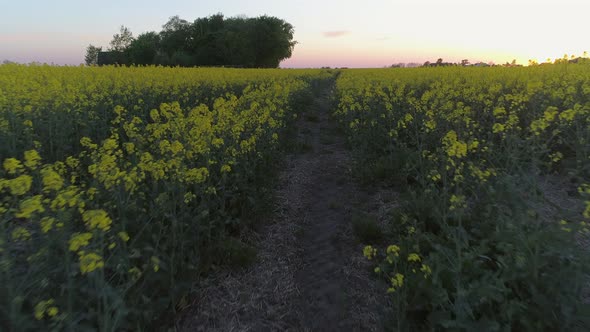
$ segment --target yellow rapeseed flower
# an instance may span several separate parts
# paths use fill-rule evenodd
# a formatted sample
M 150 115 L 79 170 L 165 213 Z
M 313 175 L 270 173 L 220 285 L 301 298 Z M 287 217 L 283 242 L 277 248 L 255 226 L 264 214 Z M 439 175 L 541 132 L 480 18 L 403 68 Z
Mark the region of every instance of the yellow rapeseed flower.
M 36 169 L 36 167 L 40 164 L 41 160 L 40 156 L 36 150 L 29 150 L 24 152 L 24 157 L 25 163 L 24 161 L 25 166 L 29 168 L 30 169 Z
M 152 109 L 150 112 L 150 118 L 155 122 L 159 122 L 160 118 L 159 114 L 157 109 Z
M 69 186 L 67 189 L 59 191 L 56 197 L 51 201 L 50 208 L 55 211 L 60 210 L 67 206 L 72 207 L 77 206 L 82 209 L 86 204 L 80 199 L 80 193 L 77 187 L 73 186 Z
M 452 195 L 450 199 L 450 210 L 452 211 L 457 209 L 461 209 L 466 207 L 466 200 L 465 196 L 461 195 Z
M 178 141 L 175 141 L 170 145 L 169 150 L 173 153 L 171 154 L 176 155 L 185 150 L 183 144 Z
M 7 181 L 11 194 L 17 196 L 21 196 L 25 194 L 30 190 L 32 183 L 32 177 L 28 175 L 21 175 L 18 177 Z
M 220 170 L 221 173 L 227 173 L 231 172 L 231 166 L 226 164 L 222 166 Z
M 8 174 L 14 174 L 18 171 L 22 169 L 23 167 L 21 163 L 18 159 L 14 158 L 8 158 L 4 160 L 3 165 L 3 166 L 5 170 Z
M 49 217 L 43 217 L 40 221 L 41 229 L 43 233 L 46 233 L 50 231 L 55 223 L 55 218 Z
M 54 305 L 55 301 L 52 299 L 51 299 L 44 301 L 40 301 L 35 307 L 34 311 L 34 315 L 37 320 L 40 320 L 44 318 L 47 313 L 48 317 L 52 317 L 56 316 L 59 312 L 58 308 Z
M 116 140 L 113 138 L 108 138 L 104 140 L 102 148 L 106 151 L 111 152 L 117 149 L 119 145 L 118 144 L 117 140 Z
M 135 144 L 131 142 L 126 142 L 128 143 L 123 143 L 123 146 L 125 150 L 128 154 L 133 154 L 135 151 Z
M 467 144 L 464 142 L 459 140 L 456 132 L 451 129 L 443 138 L 443 143 L 446 152 L 449 157 L 453 157 L 460 158 L 467 156 Z
M 555 163 L 556 163 L 563 159 L 563 154 L 560 152 L 557 152 L 550 154 L 551 161 Z
M 507 114 L 506 110 L 502 107 L 498 107 L 493 110 L 493 115 L 498 118 L 501 117 L 506 116 Z
M 89 210 L 84 212 L 82 216 L 84 221 L 89 230 L 99 229 L 104 231 L 108 231 L 111 227 L 112 221 L 105 210 L 100 209 L 98 210 Z
M 53 317 L 57 315 L 59 312 L 59 311 L 57 307 L 53 306 L 54 307 L 49 307 L 46 312 L 49 317 Z
M 553 106 L 551 106 L 547 108 L 547 109 L 544 113 L 544 114 L 543 118 L 548 122 L 554 121 L 559 112 L 557 108 Z
M 395 245 L 389 245 L 386 251 L 388 255 L 390 254 L 394 254 L 397 258 L 399 255 L 399 253 L 401 249 L 399 246 Z
M 420 262 L 421 260 L 420 256 L 416 253 L 410 253 L 408 257 L 408 261 L 411 262 Z
M 131 279 L 134 281 L 136 281 L 141 277 L 142 273 L 140 269 L 136 267 L 134 267 L 130 269 L 129 268 L 128 272 L 131 276 Z
M 160 268 L 160 261 L 158 257 L 152 256 L 151 259 L 152 264 L 154 272 L 158 272 Z
M 51 190 L 56 191 L 60 190 L 63 186 L 64 181 L 60 175 L 52 169 L 50 168 L 44 168 L 41 172 L 42 177 L 43 189 L 45 191 L 49 191 Z
M 492 128 L 493 133 L 500 133 L 505 131 L 505 125 L 500 123 L 494 123 L 493 127 Z
M 117 234 L 122 241 L 127 242 L 128 242 L 130 238 L 127 232 L 122 231 Z
M 82 247 L 86 246 L 91 242 L 89 242 L 92 238 L 92 233 L 75 233 L 70 237 L 69 244 L 69 250 L 73 252 L 79 251 L 78 250 Z
M 369 245 L 368 245 L 364 247 L 363 251 L 363 255 L 369 260 L 370 260 L 375 257 L 377 253 L 377 249 Z
M 427 278 L 432 272 L 431 268 L 427 265 L 426 264 L 422 264 L 420 271 L 424 273 L 424 277 Z
M 197 197 L 194 193 L 190 192 L 186 192 L 184 196 L 184 202 L 185 204 L 189 204 L 192 201 Z
M 75 168 L 79 166 L 80 162 L 79 159 L 76 158 L 71 156 L 68 156 L 65 163 L 71 168 Z
M 26 241 L 30 239 L 31 238 L 31 234 L 28 230 L 23 227 L 19 227 L 21 226 L 17 227 L 12 231 L 12 239 L 15 241 Z
M 88 189 L 87 192 L 88 197 L 92 200 L 98 191 L 96 188 L 92 187 Z
M 80 262 L 80 271 L 84 274 L 89 273 L 95 270 L 100 269 L 104 267 L 104 262 L 102 257 L 98 254 L 93 252 L 87 253 L 82 253 L 79 258 Z
M 221 138 L 214 138 L 212 141 L 212 145 L 217 148 L 222 147 L 220 146 L 224 145 L 224 140 Z
M 193 168 L 186 171 L 185 176 L 187 183 L 200 183 L 204 182 L 207 178 L 209 174 L 209 172 L 206 167 L 202 167 L 200 168 Z
M 88 137 L 82 137 L 80 140 L 80 144 L 84 147 L 94 150 L 97 148 L 97 144 L 93 143 L 91 139 Z
M 391 285 L 390 289 L 394 289 L 391 291 L 387 290 L 390 292 L 396 291 L 395 290 L 402 287 L 404 283 L 404 275 L 399 273 L 397 273 L 394 275 L 395 276 L 390 278 Z
M 22 201 L 19 206 L 19 211 L 14 215 L 18 218 L 29 218 L 36 212 L 44 212 L 45 210 L 42 203 L 42 195 L 36 195 Z
M 563 120 L 567 122 L 572 122 L 574 119 L 577 113 L 576 111 L 572 109 L 567 109 L 569 110 L 564 111 L 561 113 L 559 115 L 560 120 Z
M 428 119 L 424 124 L 427 129 L 426 132 L 427 132 L 431 131 L 435 129 L 437 125 L 436 121 L 432 119 Z

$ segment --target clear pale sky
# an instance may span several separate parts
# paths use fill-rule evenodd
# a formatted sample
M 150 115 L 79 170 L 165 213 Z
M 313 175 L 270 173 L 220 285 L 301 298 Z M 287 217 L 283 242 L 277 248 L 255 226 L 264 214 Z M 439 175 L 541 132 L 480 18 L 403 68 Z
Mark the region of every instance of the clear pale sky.
M 265 0 L 219 0 L 213 1 L 191 0 L 102 0 L 94 1 L 72 0 L 0 0 L 0 59 L 21 62 L 41 62 L 76 65 L 82 63 L 87 44 L 106 47 L 121 24 L 126 25 L 136 35 L 148 31 L 159 31 L 169 17 L 176 15 L 189 21 L 220 12 L 227 16 L 245 15 L 251 17 L 267 14 L 286 20 L 295 27 L 295 38 L 299 43 L 295 48 L 292 58 L 282 63 L 281 67 L 318 67 L 322 66 L 381 67 L 400 62 L 415 62 L 434 61 L 438 58 L 454 62 L 467 58 L 472 62 L 479 61 L 501 63 L 514 59 L 525 65 L 529 59 L 542 60 L 561 57 L 565 54 L 581 55 L 585 51 L 590 51 L 589 22 L 590 0 L 411 0 L 367 0 L 361 1 L 339 0 L 301 0 L 297 1 Z

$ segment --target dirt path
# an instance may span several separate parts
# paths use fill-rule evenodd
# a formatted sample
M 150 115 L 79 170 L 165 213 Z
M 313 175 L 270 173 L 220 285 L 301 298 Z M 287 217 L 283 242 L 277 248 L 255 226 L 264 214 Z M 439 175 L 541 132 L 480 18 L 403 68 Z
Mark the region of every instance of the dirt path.
M 330 105 L 328 96 L 323 96 L 316 102 L 317 122 L 309 126 L 313 153 L 307 157 L 313 161 L 313 167 L 308 170 L 308 179 L 307 194 L 300 199 L 305 203 L 305 208 L 301 217 L 303 230 L 299 240 L 303 264 L 296 275 L 296 281 L 301 294 L 298 298 L 298 308 L 299 321 L 305 330 L 326 331 L 377 330 L 377 317 L 369 311 L 371 307 L 371 286 L 362 267 L 356 265 L 363 262 L 361 256 L 361 246 L 355 240 L 350 230 L 350 222 L 354 207 L 358 202 L 359 190 L 353 182 L 350 172 L 351 161 L 349 154 L 344 145 L 344 138 L 338 134 L 336 121 L 330 121 L 329 114 Z
M 351 160 L 335 122 L 329 119 L 330 101 L 333 85 L 324 88 L 311 107 L 298 122 L 299 144 L 308 151 L 288 156 L 277 189 L 277 208 L 271 223 L 255 236 L 258 253 L 258 262 L 244 271 L 219 272 L 211 276 L 198 291 L 200 295 L 179 325 L 183 331 L 381 331 L 379 310 L 383 301 L 383 292 L 370 277 L 368 264 L 362 256 L 362 245 L 357 242 L 352 234 L 350 221 L 355 208 L 366 194 L 362 194 L 354 183 L 350 173 Z

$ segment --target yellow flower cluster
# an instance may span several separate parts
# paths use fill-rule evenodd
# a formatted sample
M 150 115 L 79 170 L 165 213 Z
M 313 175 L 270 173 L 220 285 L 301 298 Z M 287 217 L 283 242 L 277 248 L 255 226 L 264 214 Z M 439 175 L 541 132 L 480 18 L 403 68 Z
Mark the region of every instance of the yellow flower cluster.
M 55 300 L 53 299 L 48 299 L 50 300 L 41 301 L 35 305 L 34 314 L 34 315 L 37 320 L 41 320 L 47 315 L 48 318 L 55 317 L 59 312 L 59 310 L 57 306 L 55 306 Z
M 291 71 L 157 68 L 87 68 L 39 66 L 0 66 L 0 109 L 9 111 L 0 114 L 0 137 L 15 143 L 0 146 L 0 213 L 8 223 L 6 242 L 1 242 L 0 251 L 17 252 L 19 268 L 13 271 L 30 271 L 29 265 L 51 265 L 51 280 L 67 280 L 68 286 L 56 284 L 55 289 L 69 287 L 74 293 L 74 307 L 81 303 L 101 303 L 100 299 L 77 299 L 77 289 L 97 288 L 96 277 L 124 297 L 127 288 L 148 273 L 154 274 L 150 281 L 183 277 L 171 274 L 181 265 L 194 270 L 203 246 L 211 244 L 194 235 L 209 226 L 209 231 L 219 232 L 226 227 L 223 221 L 230 213 L 223 211 L 226 200 L 239 191 L 248 184 L 258 166 L 274 157 L 283 131 L 297 116 L 294 109 L 298 95 L 310 89 L 312 81 L 333 76 L 320 70 Z M 35 309 L 37 319 L 59 316 L 53 300 L 41 302 Z M 49 299 L 47 287 L 26 290 L 31 299 Z M 41 271 L 22 280 L 36 285 L 47 278 Z M 169 260 L 173 260 L 174 269 L 168 270 Z M 88 294 L 100 294 L 101 289 L 95 289 Z M 210 225 L 201 225 L 202 220 L 210 220 Z M 77 265 L 77 270 L 71 271 L 72 261 Z M 61 250 L 65 247 L 68 251 L 65 258 Z M 108 271 L 108 278 L 98 271 Z M 142 283 L 135 287 L 151 287 Z M 55 303 L 64 303 L 57 296 Z
M 33 180 L 31 176 L 24 174 L 26 175 L 21 175 L 15 178 L 6 180 L 7 179 L 0 179 L 0 188 L 4 187 L 8 187 L 12 195 L 17 196 L 22 196 L 29 192 L 30 188 L 31 190 L 32 180 Z
M 18 160 L 14 158 L 9 158 L 5 160 L 4 159 L 3 166 L 5 171 L 9 174 L 14 174 L 18 171 L 23 168 L 22 163 Z
M 40 164 L 42 159 L 36 150 L 28 150 L 24 152 L 24 157 L 25 163 L 24 161 L 25 166 L 32 170 L 35 170 Z
M 42 204 L 42 195 L 35 195 L 20 202 L 19 211 L 14 215 L 18 218 L 24 218 L 28 219 L 36 212 L 43 213 L 45 210 Z
M 31 238 L 31 234 L 30 233 L 26 228 L 22 227 L 16 227 L 12 232 L 12 239 L 15 241 L 26 241 L 30 239 Z
M 82 250 L 79 254 L 80 270 L 82 274 L 86 274 L 98 269 L 102 269 L 104 266 L 104 262 L 102 256 L 94 252 L 87 253 Z
M 456 195 L 452 194 L 450 198 L 450 208 L 449 208 L 451 211 L 456 210 L 463 209 L 467 206 L 466 203 L 466 197 L 463 195 Z
M 428 278 L 432 273 L 432 272 L 431 268 L 427 265 L 426 264 L 422 264 L 420 270 L 424 274 L 424 278 Z
M 395 292 L 400 321 L 406 322 L 404 313 L 416 307 L 416 298 L 424 299 L 419 288 L 452 290 L 455 301 L 462 296 L 463 286 L 443 285 L 446 272 L 457 270 L 443 265 L 450 261 L 463 262 L 469 257 L 461 252 L 476 253 L 463 238 L 487 238 L 481 229 L 502 225 L 518 225 L 507 216 L 520 214 L 495 210 L 519 206 L 507 201 L 513 195 L 522 197 L 518 187 L 522 184 L 529 185 L 552 172 L 587 181 L 590 174 L 590 103 L 587 97 L 590 92 L 590 68 L 587 61 L 583 64 L 567 63 L 568 67 L 534 66 L 527 68 L 488 68 L 482 69 L 454 67 L 407 69 L 365 69 L 342 71 L 336 82 L 337 108 L 334 115 L 347 135 L 360 172 L 376 179 L 385 178 L 386 183 L 401 183 L 410 187 L 411 199 L 399 208 L 409 214 L 395 215 L 391 222 L 392 232 L 402 247 L 390 246 L 381 260 L 375 259 L 373 251 L 365 248 L 363 255 L 379 263 L 373 270 L 388 281 L 388 293 Z M 587 219 L 581 223 L 563 220 L 556 226 L 564 232 L 557 236 L 572 236 L 579 232 L 590 234 L 590 224 Z M 463 265 L 458 269 L 474 278 L 482 278 L 479 269 L 487 271 L 488 267 Z M 579 188 L 586 203 L 584 217 L 590 220 L 590 185 Z M 525 256 L 515 253 L 514 262 L 517 268 L 526 266 Z M 432 252 L 418 253 L 425 241 Z M 528 216 L 523 218 L 536 218 L 536 212 L 531 210 Z M 458 257 L 449 256 L 456 245 Z M 495 239 L 503 244 L 516 239 Z M 532 195 L 524 198 L 528 203 L 537 198 Z M 407 215 L 417 219 L 407 224 Z M 459 235 L 458 228 L 467 235 Z
M 408 261 L 411 262 L 420 262 L 421 260 L 420 256 L 416 253 L 410 253 L 408 257 Z
M 386 254 L 381 266 L 374 267 L 374 272 L 381 275 L 385 271 L 392 271 L 385 274 L 389 279 L 390 285 L 386 293 L 393 293 L 403 287 L 407 275 L 416 275 L 420 271 L 424 278 L 428 278 L 432 273 L 431 268 L 426 264 L 422 262 L 422 258 L 418 252 L 411 252 L 407 254 L 405 261 L 398 259 L 402 253 L 402 248 L 397 245 L 389 245 L 386 250 Z M 364 256 L 369 260 L 371 260 L 377 256 L 377 249 L 371 246 L 365 246 L 363 250 Z
M 446 152 L 449 157 L 462 158 L 467 155 L 468 148 L 468 144 L 458 139 L 457 133 L 455 131 L 451 130 L 443 137 L 442 141 Z
M 390 279 L 391 286 L 388 288 L 387 293 L 392 293 L 403 286 L 404 282 L 404 275 L 399 273 L 397 273 L 392 277 Z
M 104 210 L 89 210 L 82 213 L 82 218 L 89 230 L 99 229 L 103 231 L 107 231 L 111 228 L 112 220 Z
M 92 233 L 76 233 L 71 236 L 71 237 L 69 241 L 69 250 L 75 252 L 76 252 L 81 248 L 86 246 L 90 244 L 90 240 L 93 238 Z
M 57 223 L 55 218 L 49 217 L 43 217 L 40 221 L 41 229 L 43 233 L 48 233 L 53 227 L 55 224 L 57 227 L 61 227 L 64 225 L 61 223 Z
M 50 168 L 46 168 L 41 171 L 42 178 L 42 182 L 44 187 L 44 191 L 56 191 L 60 190 L 63 186 L 64 182 L 60 175 L 56 172 Z
M 128 242 L 130 238 L 130 237 L 127 232 L 122 231 L 117 234 L 122 241 L 124 242 Z
M 369 260 L 373 259 L 376 255 L 377 253 L 377 249 L 369 245 L 367 246 L 365 246 L 363 250 L 363 255 Z
M 534 135 L 538 136 L 546 130 L 557 118 L 559 112 L 556 107 L 551 106 L 544 112 L 542 117 L 538 119 L 533 121 L 530 126 L 531 131 Z
M 152 265 L 152 267 L 154 272 L 158 272 L 159 271 L 161 262 L 160 261 L 158 257 L 153 256 L 150 258 Z

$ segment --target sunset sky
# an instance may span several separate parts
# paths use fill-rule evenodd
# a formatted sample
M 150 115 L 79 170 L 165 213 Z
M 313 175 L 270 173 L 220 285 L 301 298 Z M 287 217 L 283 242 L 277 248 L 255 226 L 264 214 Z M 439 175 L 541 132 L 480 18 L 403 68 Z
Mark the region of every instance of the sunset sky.
M 411 0 L 376 0 L 354 1 L 344 0 L 288 1 L 266 0 L 225 0 L 207 1 L 185 0 L 107 0 L 95 1 L 65 0 L 21 0 L 17 1 L 1 0 L 0 5 L 0 59 L 21 62 L 41 62 L 76 65 L 82 63 L 86 46 L 90 44 L 106 47 L 120 25 L 126 25 L 136 35 L 148 31 L 159 31 L 170 16 L 178 15 L 188 21 L 220 12 L 227 16 L 245 15 L 253 17 L 265 14 L 282 18 L 295 26 L 295 38 L 298 42 L 292 58 L 282 63 L 281 67 L 383 67 L 394 63 L 434 61 L 439 57 L 454 63 L 466 58 L 472 62 L 479 61 L 501 63 L 514 59 L 525 65 L 529 59 L 543 61 L 548 58 L 562 57 L 565 53 L 580 55 L 585 51 L 590 51 L 589 23 L 590 1 L 586 0 L 481 0 Z

